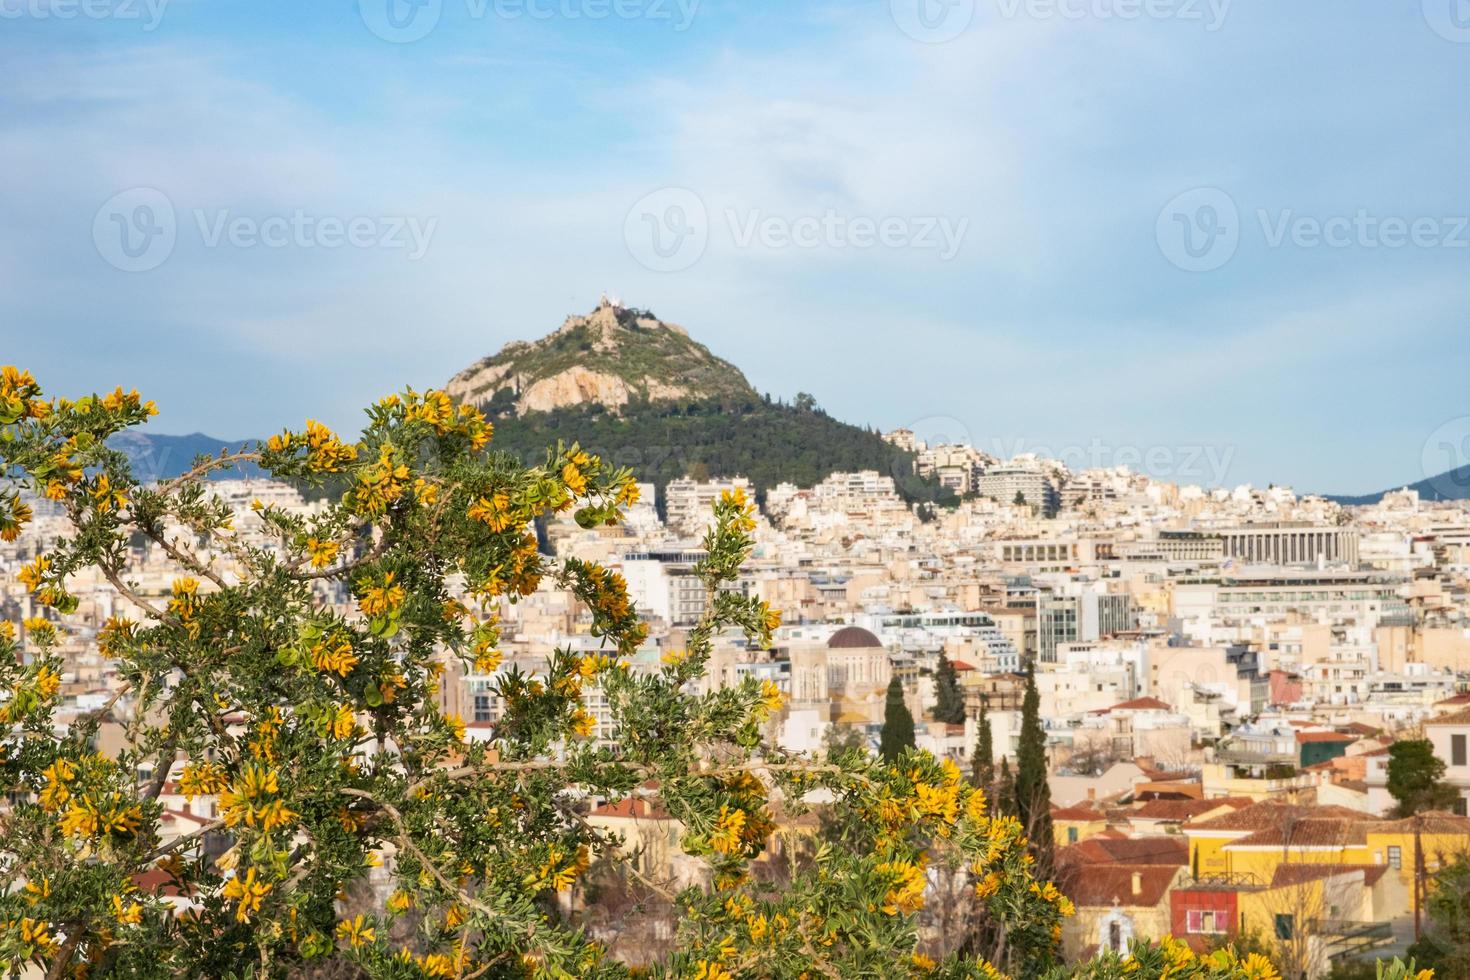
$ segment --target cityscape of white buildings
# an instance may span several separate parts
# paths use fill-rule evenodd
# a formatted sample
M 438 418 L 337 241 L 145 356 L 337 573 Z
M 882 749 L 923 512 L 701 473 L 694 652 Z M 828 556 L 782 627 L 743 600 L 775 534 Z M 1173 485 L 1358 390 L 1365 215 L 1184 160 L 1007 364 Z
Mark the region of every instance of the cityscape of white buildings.
M 1470 797 L 1470 595 L 1470 504 L 1422 502 L 1412 490 L 1390 493 L 1374 506 L 1350 507 L 1283 489 L 1178 487 L 1120 467 L 1072 473 L 1056 461 L 1029 456 L 1003 462 L 965 446 L 925 447 L 900 431 L 891 439 L 916 451 L 921 470 L 961 495 L 957 506 L 932 508 L 907 504 L 887 473 L 835 473 L 811 488 L 782 484 L 762 492 L 755 548 L 737 587 L 770 603 L 784 618 L 768 649 L 754 648 L 741 634 L 721 636 L 704 685 L 720 687 L 750 676 L 776 683 L 786 696 L 768 735 L 787 749 L 816 753 L 837 739 L 877 745 L 889 682 L 897 676 L 917 726 L 917 745 L 968 766 L 982 707 L 993 734 L 997 763 L 1016 752 L 1025 669 L 1034 668 L 1050 750 L 1053 799 L 1063 810 L 1123 799 L 1177 799 L 1331 804 L 1373 818 L 1388 810 L 1386 750 L 1395 738 L 1428 737 L 1444 761 L 1463 816 Z M 660 494 L 650 484 L 622 524 L 584 529 L 568 518 L 545 527 L 545 544 L 557 554 L 599 561 L 621 572 L 651 632 L 632 664 L 653 671 L 699 619 L 707 599 L 694 573 L 711 504 L 723 491 L 752 486 L 736 478 L 716 481 L 675 480 Z M 465 718 L 471 737 L 491 738 L 502 710 L 496 692 L 500 671 L 539 672 L 556 648 L 597 649 L 587 610 L 548 580 L 539 592 L 501 610 L 503 662 L 495 674 L 469 673 L 457 660 L 447 663 L 442 707 Z M 61 724 L 105 702 L 119 682 L 94 642 L 96 631 L 123 603 L 104 581 L 80 576 L 69 583 L 81 606 L 67 621 Z M 18 623 L 40 613 L 14 573 L 70 527 L 55 506 L 33 500 L 38 518 L 16 542 L 0 544 L 0 616 Z M 251 545 L 273 546 L 265 534 L 252 538 L 251 500 L 305 512 L 318 507 L 282 484 L 241 480 L 210 485 L 240 511 L 239 531 Z M 135 545 L 130 576 L 143 594 L 164 595 L 178 569 L 145 540 Z M 933 720 L 940 658 L 952 663 L 967 707 L 963 723 Z M 181 834 L 212 815 L 166 792 L 163 801 Z M 609 719 L 594 690 L 588 699 L 601 737 L 612 736 Z M 323 583 L 323 601 L 345 604 L 348 596 Z

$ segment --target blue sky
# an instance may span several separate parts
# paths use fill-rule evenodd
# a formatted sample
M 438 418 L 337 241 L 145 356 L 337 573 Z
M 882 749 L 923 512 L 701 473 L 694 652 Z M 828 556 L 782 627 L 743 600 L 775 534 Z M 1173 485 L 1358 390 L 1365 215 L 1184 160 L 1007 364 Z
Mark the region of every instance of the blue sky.
M 947 0 L 851 0 L 430 0 L 421 10 L 381 0 L 0 0 L 0 161 L 0 360 L 30 367 L 55 394 L 135 385 L 162 405 L 157 431 L 255 437 L 312 416 L 350 428 L 359 405 L 404 384 L 429 387 L 510 340 L 540 336 L 608 291 L 682 325 L 777 396 L 809 390 L 831 413 L 854 422 L 962 434 L 989 451 L 1048 450 L 1080 462 L 1131 462 L 1184 482 L 1288 483 L 1305 490 L 1370 491 L 1466 462 L 1470 339 L 1470 0 Z

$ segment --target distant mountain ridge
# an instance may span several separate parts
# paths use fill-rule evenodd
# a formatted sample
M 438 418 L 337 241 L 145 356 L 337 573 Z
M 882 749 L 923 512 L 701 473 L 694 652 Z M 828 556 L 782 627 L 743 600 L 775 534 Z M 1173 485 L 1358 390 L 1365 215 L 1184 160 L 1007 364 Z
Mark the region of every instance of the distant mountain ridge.
M 1470 464 L 1462 466 L 1402 487 L 1397 487 L 1371 494 L 1357 496 L 1345 495 L 1324 495 L 1328 499 L 1337 503 L 1350 506 L 1378 504 L 1386 494 L 1396 492 L 1401 489 L 1415 490 L 1423 501 L 1453 501 L 1470 499 Z
M 237 451 L 252 444 L 253 440 L 224 441 L 199 433 L 180 436 L 146 433 L 135 430 L 129 430 L 117 434 L 108 440 L 108 446 L 124 453 L 130 460 L 135 476 L 143 482 L 172 479 L 188 471 L 200 455 L 217 456 L 223 451 Z M 212 472 L 211 479 L 235 479 L 261 477 L 265 474 L 253 464 L 247 463 Z

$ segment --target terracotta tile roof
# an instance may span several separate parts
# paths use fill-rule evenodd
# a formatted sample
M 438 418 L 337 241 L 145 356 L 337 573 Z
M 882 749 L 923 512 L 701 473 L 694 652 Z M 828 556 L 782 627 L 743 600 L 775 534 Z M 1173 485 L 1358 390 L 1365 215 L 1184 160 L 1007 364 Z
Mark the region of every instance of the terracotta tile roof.
M 1424 721 L 1425 726 L 1452 726 L 1470 725 L 1470 708 L 1462 708 L 1464 709 Z
M 1154 907 L 1166 900 L 1170 887 L 1181 872 L 1182 867 L 1146 865 L 1113 865 L 1101 867 L 1076 867 L 1060 876 L 1058 886 L 1078 907 Z
M 1355 736 L 1334 732 L 1296 732 L 1295 737 L 1298 744 L 1335 742 L 1336 743 L 1350 743 L 1358 740 Z
M 1277 888 L 1294 885 L 1342 874 L 1362 873 L 1364 885 L 1371 887 L 1381 879 L 1388 869 L 1388 865 L 1358 865 L 1299 863 L 1283 863 L 1276 866 L 1271 885 Z
M 1287 818 L 1278 825 L 1259 830 L 1225 845 L 1226 849 L 1242 847 L 1280 847 L 1285 849 L 1311 847 L 1345 847 L 1366 844 L 1369 821 L 1362 819 L 1365 815 L 1359 814 L 1357 819 L 1341 818 Z
M 1096 810 L 1081 806 L 1074 806 L 1070 807 L 1052 807 L 1051 816 L 1054 821 L 1079 821 L 1088 822 L 1106 819 L 1106 815 Z
M 1209 814 L 1226 807 L 1232 810 L 1239 810 L 1251 805 L 1253 801 L 1243 797 L 1227 797 L 1211 799 L 1152 800 L 1142 804 L 1129 815 L 1133 818 L 1171 822 L 1180 822 Z
M 1182 867 L 1188 862 L 1188 842 L 1176 835 L 1121 838 L 1100 835 L 1062 849 L 1058 854 L 1058 865 L 1097 867 L 1123 864 L 1136 865 Z
M 1128 711 L 1151 710 L 1173 711 L 1173 706 L 1154 697 L 1141 697 L 1116 704 L 1108 708 L 1094 711 L 1093 714 L 1105 714 L 1115 711 Z
M 1191 821 L 1184 826 L 1185 831 L 1219 831 L 1253 833 L 1271 829 L 1308 819 L 1331 819 L 1348 821 L 1375 822 L 1378 818 L 1342 806 L 1309 806 L 1267 801 L 1254 804 L 1238 811 L 1201 821 Z
M 1439 834 L 1462 834 L 1470 836 L 1470 817 L 1464 817 L 1442 811 L 1433 811 L 1402 820 L 1385 821 L 1371 828 L 1374 833 L 1412 833 L 1417 825 L 1422 833 Z

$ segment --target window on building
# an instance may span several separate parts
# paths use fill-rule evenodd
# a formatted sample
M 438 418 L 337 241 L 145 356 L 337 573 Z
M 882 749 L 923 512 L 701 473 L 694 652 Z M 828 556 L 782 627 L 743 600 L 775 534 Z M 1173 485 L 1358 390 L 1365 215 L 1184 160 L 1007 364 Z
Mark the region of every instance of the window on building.
M 1390 846 L 1387 848 L 1388 856 L 1388 862 L 1391 867 L 1395 869 L 1401 869 L 1402 865 L 1402 848 L 1399 846 Z
M 1278 940 L 1289 941 L 1294 938 L 1294 916 L 1289 913 L 1284 913 L 1275 915 L 1275 935 Z
M 1123 948 L 1121 923 L 1117 921 L 1113 921 L 1109 926 L 1109 950 L 1121 952 Z
M 1193 934 L 1214 934 L 1224 932 L 1229 917 L 1223 912 L 1219 913 L 1213 910 L 1188 910 L 1186 914 L 1186 932 Z
M 1068 842 L 1074 844 L 1078 842 L 1079 838 L 1078 828 L 1074 827 L 1069 827 L 1067 831 Z
M 474 721 L 483 723 L 495 721 L 491 695 L 475 695 L 474 702 Z
M 1467 736 L 1463 734 L 1456 734 L 1451 736 L 1451 763 L 1455 766 L 1467 766 Z

